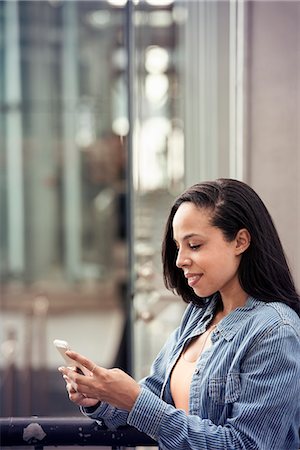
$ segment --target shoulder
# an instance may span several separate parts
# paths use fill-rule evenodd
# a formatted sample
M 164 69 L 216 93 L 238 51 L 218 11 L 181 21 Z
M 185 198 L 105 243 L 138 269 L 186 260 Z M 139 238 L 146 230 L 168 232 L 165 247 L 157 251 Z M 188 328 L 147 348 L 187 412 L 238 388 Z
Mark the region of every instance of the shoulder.
M 268 349 L 269 354 L 278 353 L 278 357 L 285 355 L 291 351 L 299 358 L 300 352 L 300 320 L 295 311 L 283 303 L 279 302 L 261 302 L 260 308 L 254 308 L 252 316 L 248 320 L 249 327 L 247 331 L 248 351 L 251 348 L 256 352 L 258 348 Z
M 231 340 L 236 336 L 247 339 L 260 339 L 271 333 L 291 334 L 300 340 L 300 320 L 295 311 L 283 303 L 279 302 L 269 302 L 267 303 L 257 299 L 249 298 L 245 306 L 235 310 L 222 320 L 219 329 L 227 340 Z
M 300 320 L 296 312 L 288 306 L 280 302 L 272 302 L 268 303 L 262 302 L 261 307 L 254 309 L 252 316 L 248 318 L 244 328 L 240 330 L 243 337 L 243 349 L 250 361 L 258 361 L 262 368 L 267 360 L 268 365 L 274 369 L 273 372 L 276 373 L 276 367 L 282 371 L 287 370 L 297 378 L 300 374 Z
M 281 328 L 281 327 L 289 329 L 294 330 L 300 339 L 300 319 L 294 310 L 287 305 L 281 302 L 260 302 L 261 307 L 254 310 L 253 318 L 260 323 L 261 327 L 266 329 Z

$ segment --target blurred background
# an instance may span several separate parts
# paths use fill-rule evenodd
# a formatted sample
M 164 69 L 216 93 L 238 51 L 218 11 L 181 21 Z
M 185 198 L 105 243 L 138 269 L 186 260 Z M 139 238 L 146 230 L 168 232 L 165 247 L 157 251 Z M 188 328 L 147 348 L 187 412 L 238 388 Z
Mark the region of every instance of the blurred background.
M 42 0 L 31 1 L 1 0 L 0 5 L 0 374 L 0 416 L 63 416 L 80 414 L 67 398 L 63 380 L 56 368 L 64 362 L 52 344 L 55 338 L 68 340 L 72 347 L 105 367 L 120 367 L 139 378 L 147 374 L 151 362 L 168 335 L 178 323 L 185 306 L 182 301 L 165 290 L 162 283 L 160 253 L 164 224 L 174 198 L 187 186 L 205 179 L 231 177 L 245 180 L 260 194 L 274 218 L 298 286 L 300 282 L 299 198 L 300 190 L 299 129 L 300 99 L 300 3 L 292 1 L 245 1 L 121 0 L 84 1 Z

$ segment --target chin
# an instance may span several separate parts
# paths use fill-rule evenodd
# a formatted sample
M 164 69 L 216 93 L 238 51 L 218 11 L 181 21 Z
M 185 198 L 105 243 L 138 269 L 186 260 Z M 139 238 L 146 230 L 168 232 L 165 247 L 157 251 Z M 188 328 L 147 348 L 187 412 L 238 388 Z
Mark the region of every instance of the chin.
M 198 289 L 194 289 L 194 292 L 198 297 L 205 298 L 212 296 L 215 292 L 199 290 Z

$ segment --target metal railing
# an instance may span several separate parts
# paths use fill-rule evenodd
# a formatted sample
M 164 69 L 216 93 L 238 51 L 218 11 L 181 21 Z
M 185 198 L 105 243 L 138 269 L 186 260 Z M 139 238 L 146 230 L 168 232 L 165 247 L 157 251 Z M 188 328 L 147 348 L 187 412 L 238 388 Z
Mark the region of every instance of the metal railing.
M 100 447 L 108 446 L 115 450 L 120 450 L 128 447 L 145 446 L 153 446 L 157 447 L 157 443 L 148 436 L 138 431 L 132 427 L 121 427 L 114 431 L 108 429 L 103 423 L 93 421 L 87 418 L 75 417 L 66 418 L 50 417 L 10 417 L 6 418 L 0 418 L 0 448 L 7 447 L 11 447 L 30 446 L 36 450 L 41 450 L 45 447 L 50 446 L 96 446 Z

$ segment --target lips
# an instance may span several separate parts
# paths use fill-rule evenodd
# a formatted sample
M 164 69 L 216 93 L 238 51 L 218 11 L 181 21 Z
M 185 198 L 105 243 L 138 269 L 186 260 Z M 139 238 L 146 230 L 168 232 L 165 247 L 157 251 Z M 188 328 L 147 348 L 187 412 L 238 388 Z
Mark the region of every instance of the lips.
M 185 274 L 186 279 L 187 277 L 188 285 L 191 287 L 195 286 L 198 282 L 202 276 L 204 274 Z

